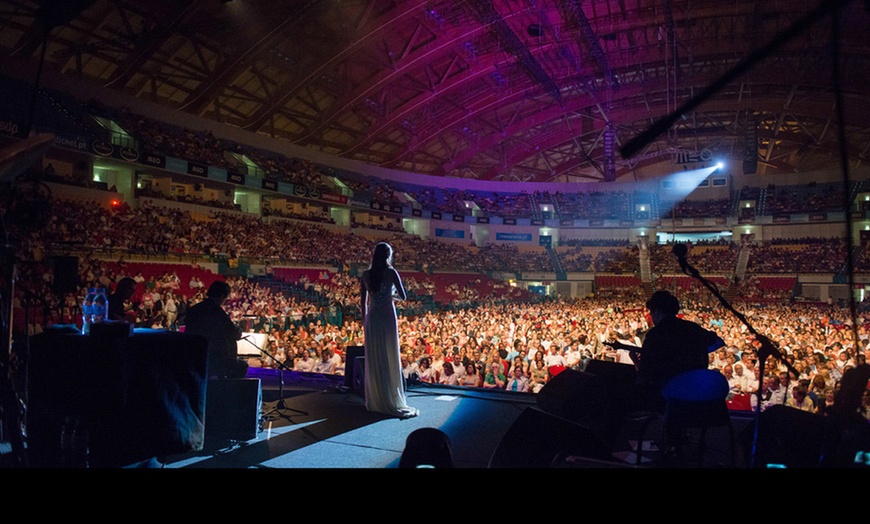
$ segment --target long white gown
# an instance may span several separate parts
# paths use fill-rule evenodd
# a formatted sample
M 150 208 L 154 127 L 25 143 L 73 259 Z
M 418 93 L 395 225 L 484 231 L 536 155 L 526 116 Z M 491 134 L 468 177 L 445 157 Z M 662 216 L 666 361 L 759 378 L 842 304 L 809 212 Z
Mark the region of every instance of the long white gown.
M 396 312 L 393 297 L 395 286 L 385 279 L 381 285 L 381 289 L 376 292 L 371 291 L 368 272 L 364 272 L 363 279 L 367 292 L 366 316 L 364 321 L 365 347 L 364 382 L 366 408 L 370 411 L 404 418 L 418 415 L 416 408 L 407 406 L 401 364 Z

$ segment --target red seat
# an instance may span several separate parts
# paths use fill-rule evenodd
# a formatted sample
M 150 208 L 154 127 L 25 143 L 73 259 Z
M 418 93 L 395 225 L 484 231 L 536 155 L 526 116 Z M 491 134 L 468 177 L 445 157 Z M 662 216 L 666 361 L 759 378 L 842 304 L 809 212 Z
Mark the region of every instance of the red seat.
M 727 401 L 729 411 L 730 410 L 751 411 L 750 394 L 743 393 L 745 394 L 738 394 L 734 395 L 731 399 Z
M 548 370 L 550 378 L 552 378 L 556 376 L 560 373 L 564 371 L 566 367 L 562 365 L 553 365 L 548 368 Z

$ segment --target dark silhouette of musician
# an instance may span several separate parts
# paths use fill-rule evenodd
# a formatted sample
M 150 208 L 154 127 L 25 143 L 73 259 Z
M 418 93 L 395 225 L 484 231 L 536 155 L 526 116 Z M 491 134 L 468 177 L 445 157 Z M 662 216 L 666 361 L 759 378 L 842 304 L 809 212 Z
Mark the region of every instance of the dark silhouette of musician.
M 647 410 L 664 412 L 664 401 L 661 395 L 662 388 L 669 380 L 686 371 L 708 368 L 709 362 L 709 353 L 725 345 L 723 340 L 714 332 L 705 329 L 693 322 L 682 319 L 677 316 L 681 306 L 678 299 L 667 291 L 661 290 L 652 294 L 646 305 L 654 325 L 645 335 L 641 348 L 617 342 L 605 342 L 615 348 L 628 350 L 637 370 L 637 383 L 629 406 L 630 410 Z
M 108 316 L 109 320 L 118 321 L 126 321 L 134 324 L 136 320 L 136 314 L 133 310 L 128 310 L 125 306 L 126 301 L 130 300 L 134 293 L 137 284 L 135 280 L 129 277 L 125 277 L 117 282 L 114 292 L 108 298 Z
M 248 365 L 246 361 L 239 360 L 237 350 L 237 341 L 241 339 L 242 333 L 222 307 L 229 297 L 231 292 L 230 285 L 223 281 L 214 281 L 208 289 L 206 299 L 190 308 L 186 315 L 185 334 L 201 335 L 208 340 L 208 376 L 216 378 L 243 378 L 247 375 Z

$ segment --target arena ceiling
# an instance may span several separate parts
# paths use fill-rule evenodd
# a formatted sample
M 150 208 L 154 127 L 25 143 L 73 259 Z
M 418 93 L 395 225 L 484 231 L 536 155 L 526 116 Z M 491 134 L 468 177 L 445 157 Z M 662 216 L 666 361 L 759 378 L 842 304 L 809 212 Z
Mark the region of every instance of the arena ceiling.
M 485 180 L 556 182 L 589 182 L 645 179 L 654 164 L 674 163 L 680 153 L 703 159 L 723 157 L 741 166 L 746 158 L 756 158 L 760 174 L 803 172 L 839 162 L 844 151 L 852 165 L 863 163 L 870 148 L 870 1 L 819 0 L 270 0 L 86 0 L 48 1 L 0 0 L 0 57 L 21 59 L 183 112 L 337 156 L 404 171 Z M 838 96 L 846 119 L 838 126 Z

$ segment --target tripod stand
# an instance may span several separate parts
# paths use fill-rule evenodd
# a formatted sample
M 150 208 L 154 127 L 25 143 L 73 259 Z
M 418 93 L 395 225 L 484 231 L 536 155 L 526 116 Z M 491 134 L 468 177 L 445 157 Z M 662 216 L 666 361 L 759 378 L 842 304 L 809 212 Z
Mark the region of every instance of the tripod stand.
M 286 406 L 284 399 L 283 390 L 284 382 L 283 373 L 287 368 L 286 364 L 275 359 L 274 356 L 257 345 L 250 340 L 247 341 L 258 350 L 262 354 L 270 358 L 279 368 L 279 399 L 275 407 L 261 414 L 261 418 L 265 418 L 274 413 L 278 413 L 281 417 L 289 419 L 289 415 L 280 412 L 282 411 L 291 411 L 297 414 L 306 415 L 309 413 Z

